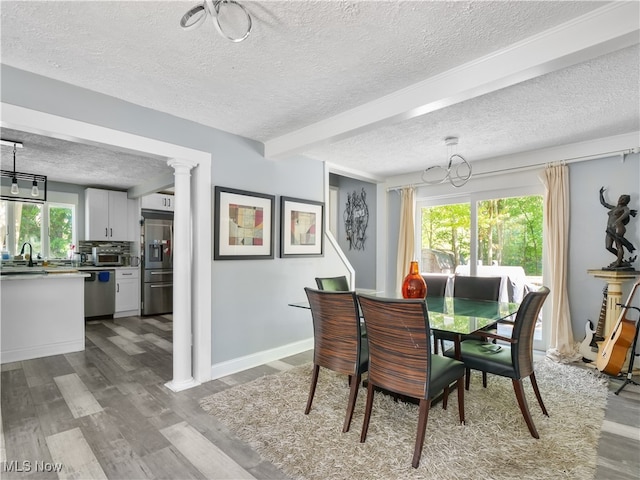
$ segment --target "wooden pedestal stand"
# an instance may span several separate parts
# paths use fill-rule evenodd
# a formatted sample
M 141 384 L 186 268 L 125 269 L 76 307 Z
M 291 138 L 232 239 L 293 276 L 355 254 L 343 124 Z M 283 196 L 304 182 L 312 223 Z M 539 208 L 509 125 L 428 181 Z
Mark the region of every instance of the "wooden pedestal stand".
M 640 271 L 626 271 L 612 270 L 590 269 L 588 273 L 597 278 L 604 279 L 607 283 L 608 288 L 607 293 L 606 320 L 605 318 L 604 338 L 608 338 L 611 333 L 611 331 L 621 313 L 621 307 L 617 305 L 623 303 L 622 294 L 622 284 L 626 281 L 633 280 L 640 275 Z M 623 368 L 623 371 L 628 364 L 628 359 Z M 640 366 L 635 366 L 635 370 L 640 369 Z

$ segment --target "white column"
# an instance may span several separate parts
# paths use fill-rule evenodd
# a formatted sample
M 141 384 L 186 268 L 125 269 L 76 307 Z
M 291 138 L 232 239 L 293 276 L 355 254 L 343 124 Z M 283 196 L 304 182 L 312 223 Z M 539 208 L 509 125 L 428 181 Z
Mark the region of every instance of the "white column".
M 196 163 L 178 159 L 171 159 L 166 163 L 174 169 L 175 185 L 174 228 L 173 237 L 173 379 L 165 385 L 173 391 L 181 391 L 200 384 L 193 377 L 192 369 L 193 365 L 192 350 L 192 313 L 191 309 L 192 287 L 191 281 L 192 273 L 192 257 L 191 202 L 191 169 L 195 167 Z

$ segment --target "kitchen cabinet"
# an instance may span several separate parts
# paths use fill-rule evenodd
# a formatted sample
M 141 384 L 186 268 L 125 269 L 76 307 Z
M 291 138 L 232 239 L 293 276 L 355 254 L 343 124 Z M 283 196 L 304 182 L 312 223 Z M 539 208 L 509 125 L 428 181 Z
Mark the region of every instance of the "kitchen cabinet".
M 91 188 L 85 189 L 85 240 L 92 241 L 98 241 L 102 240 L 113 241 L 135 241 L 135 233 L 132 228 L 129 228 L 129 218 L 128 211 L 133 201 L 128 200 L 126 192 L 113 191 Z
M 142 197 L 141 202 L 141 207 L 145 209 L 159 210 L 168 211 L 174 211 L 174 196 L 165 194 L 153 194 Z
M 114 317 L 127 316 L 133 311 L 138 312 L 140 305 L 140 277 L 138 268 L 116 268 L 116 275 L 115 312 Z

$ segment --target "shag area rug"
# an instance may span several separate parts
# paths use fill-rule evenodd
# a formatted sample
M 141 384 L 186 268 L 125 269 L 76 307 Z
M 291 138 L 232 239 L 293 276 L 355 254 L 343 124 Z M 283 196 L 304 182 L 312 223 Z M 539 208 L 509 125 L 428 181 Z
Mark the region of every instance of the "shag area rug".
M 457 394 L 451 394 L 446 412 L 439 403 L 430 409 L 424 446 L 419 469 L 412 469 L 411 464 L 419 411 L 416 405 L 395 401 L 385 394 L 376 394 L 366 443 L 359 443 L 367 389 L 360 388 L 350 432 L 341 433 L 349 393 L 346 377 L 322 368 L 310 415 L 304 415 L 312 368 L 309 364 L 229 389 L 202 399 L 201 406 L 208 413 L 215 416 L 240 438 L 293 479 L 405 479 L 418 478 L 441 479 L 591 479 L 595 477 L 598 440 L 606 406 L 607 381 L 596 372 L 543 359 L 536 363 L 535 370 L 542 397 L 550 417 L 543 416 L 528 380 L 524 380 L 526 396 L 540 439 L 532 438 L 526 426 L 509 379 L 489 375 L 488 388 L 482 388 L 481 374 L 474 372 L 469 391 L 465 391 L 466 424 L 461 426 L 458 421 Z

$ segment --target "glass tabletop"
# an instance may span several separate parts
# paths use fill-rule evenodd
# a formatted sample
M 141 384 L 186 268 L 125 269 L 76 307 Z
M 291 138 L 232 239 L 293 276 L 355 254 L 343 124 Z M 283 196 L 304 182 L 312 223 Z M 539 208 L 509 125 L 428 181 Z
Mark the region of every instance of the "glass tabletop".
M 448 296 L 444 297 L 431 297 L 427 296 L 426 302 L 431 329 L 461 334 L 469 334 L 491 325 L 516 313 L 519 307 L 517 303 L 478 300 Z M 308 301 L 289 303 L 288 306 L 310 309 Z M 371 296 L 400 299 L 397 294 L 390 294 L 378 293 Z

